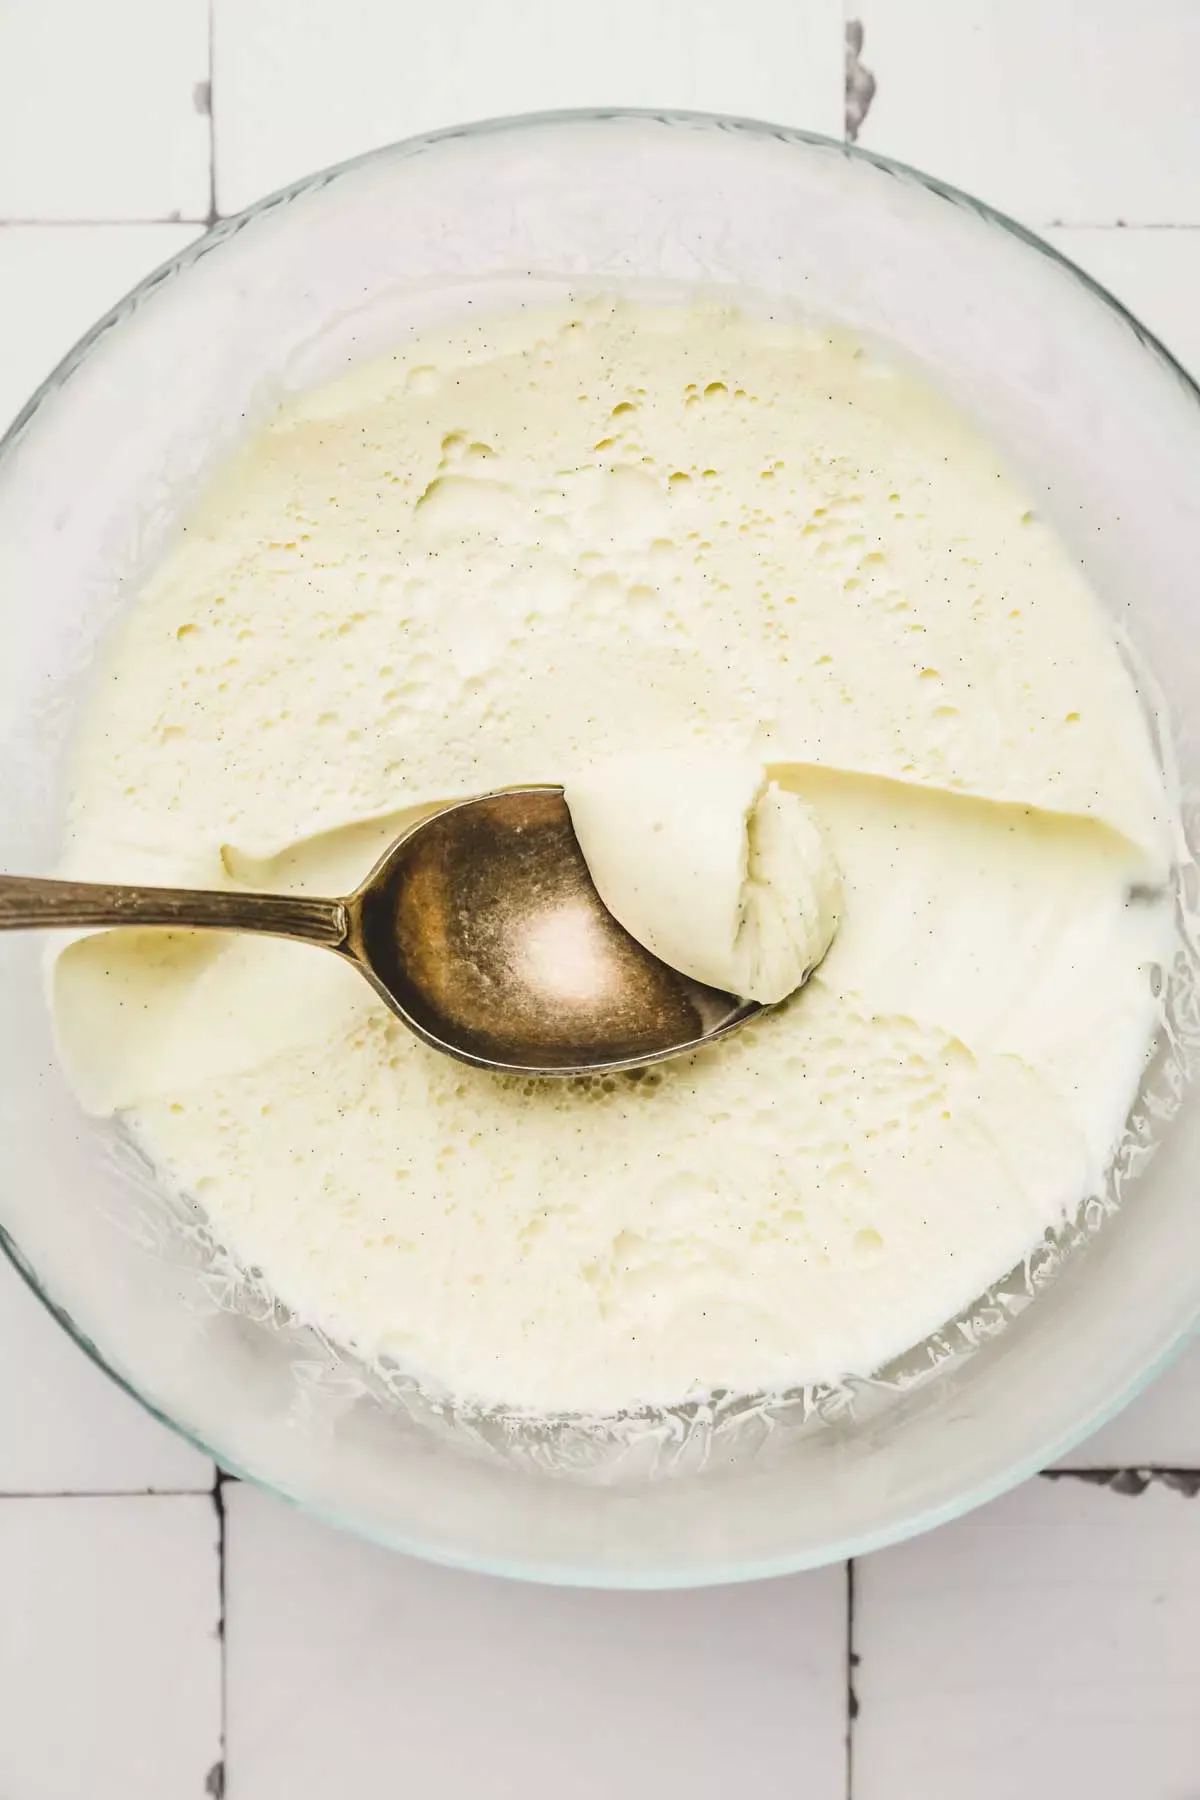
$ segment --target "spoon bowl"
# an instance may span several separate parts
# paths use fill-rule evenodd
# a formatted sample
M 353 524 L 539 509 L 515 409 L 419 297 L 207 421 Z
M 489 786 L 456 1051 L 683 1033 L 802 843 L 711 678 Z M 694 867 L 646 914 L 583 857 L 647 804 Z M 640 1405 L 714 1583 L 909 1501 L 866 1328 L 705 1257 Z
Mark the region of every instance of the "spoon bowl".
M 632 1069 L 695 1050 L 741 1026 L 763 1008 L 697 982 L 658 960 L 625 931 L 600 900 L 575 835 L 561 786 L 530 786 L 500 790 L 450 805 L 422 818 L 394 842 L 355 892 L 339 900 L 232 890 L 185 890 L 0 877 L 0 929 L 128 927 L 261 932 L 330 949 L 351 961 L 398 1017 L 431 1047 L 479 1067 L 531 1075 L 566 1075 Z
M 577 841 L 561 787 L 547 786 L 506 789 L 453 805 L 419 824 L 392 845 L 349 901 L 349 951 L 397 1015 L 433 1047 L 480 1066 L 539 1074 L 628 1069 L 689 1051 L 738 1027 L 762 1008 L 696 982 L 658 960 L 621 926 L 600 900 Z

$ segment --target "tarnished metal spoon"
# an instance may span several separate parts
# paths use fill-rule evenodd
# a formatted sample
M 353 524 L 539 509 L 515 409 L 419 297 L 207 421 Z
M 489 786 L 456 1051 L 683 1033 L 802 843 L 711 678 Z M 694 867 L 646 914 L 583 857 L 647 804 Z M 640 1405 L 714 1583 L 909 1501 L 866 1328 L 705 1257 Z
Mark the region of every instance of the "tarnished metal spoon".
M 621 927 L 600 900 L 577 842 L 561 787 L 537 786 L 501 790 L 451 805 L 411 827 L 393 843 L 356 891 L 341 900 L 229 890 L 176 890 L 0 876 L 0 929 L 128 927 L 263 933 L 325 948 L 350 960 L 402 1021 L 430 1046 L 478 1067 L 529 1074 L 562 1075 L 631 1069 L 685 1053 L 732 1031 L 762 1010 L 758 1005 L 695 982 L 656 959 Z

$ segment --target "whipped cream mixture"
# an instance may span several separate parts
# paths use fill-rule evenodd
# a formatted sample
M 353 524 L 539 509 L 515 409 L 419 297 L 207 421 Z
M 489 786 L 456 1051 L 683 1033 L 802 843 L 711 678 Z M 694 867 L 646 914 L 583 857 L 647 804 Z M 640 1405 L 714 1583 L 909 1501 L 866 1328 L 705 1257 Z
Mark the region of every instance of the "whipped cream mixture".
M 416 1042 L 337 958 L 282 942 L 146 933 L 85 937 L 60 951 L 51 978 L 61 1047 L 85 1105 L 122 1114 L 157 1166 L 202 1207 L 216 1236 L 296 1314 L 367 1357 L 389 1359 L 460 1399 L 543 1411 L 601 1413 L 722 1390 L 772 1390 L 874 1371 L 968 1305 L 1103 1182 L 1156 1031 L 1158 970 L 1171 954 L 1169 805 L 1133 682 L 1080 571 L 987 444 L 918 379 L 840 336 L 731 311 L 589 301 L 432 335 L 286 407 L 223 470 L 110 644 L 80 735 L 65 862 L 74 875 L 339 893 L 355 884 L 412 809 L 507 783 L 561 781 L 600 893 L 632 932 L 692 975 L 784 1004 L 708 1052 L 633 1076 L 566 1083 L 499 1078 L 461 1066 Z
M 736 754 L 687 752 L 607 762 L 572 777 L 565 791 L 573 825 L 599 895 L 625 928 L 663 961 L 708 985 L 765 1003 L 780 1002 L 796 989 L 826 953 L 838 924 L 842 876 L 818 816 L 799 796 L 767 778 L 761 766 Z

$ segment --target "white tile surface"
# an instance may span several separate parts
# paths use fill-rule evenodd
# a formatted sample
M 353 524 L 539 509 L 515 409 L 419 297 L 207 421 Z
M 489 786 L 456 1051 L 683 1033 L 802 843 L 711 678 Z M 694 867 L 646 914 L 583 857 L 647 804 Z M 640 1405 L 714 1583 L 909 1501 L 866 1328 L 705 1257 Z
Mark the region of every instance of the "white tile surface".
M 1090 0 L 1083 6 L 1076 0 L 853 0 L 847 10 L 866 27 L 862 61 L 877 76 L 876 96 L 858 141 L 936 174 L 1033 223 L 1200 222 L 1200 116 L 1192 75 L 1200 52 L 1200 9 L 1193 0 Z
M 204 86 L 208 77 L 208 0 L 5 0 L 0 5 L 0 219 L 129 219 L 204 218 L 209 205 L 209 124 Z
M 1175 1365 L 1116 1418 L 1063 1459 L 1062 1467 L 1081 1469 L 1114 1468 L 1190 1468 L 1200 1470 L 1200 1342 L 1194 1342 Z
M 206 1778 L 220 1755 L 219 1593 L 216 1513 L 209 1499 L 0 1500 L 0 1794 L 7 1800 L 204 1800 Z
M 90 326 L 145 275 L 201 233 L 199 227 L 139 225 L 115 226 L 0 226 L 0 433 L 60 358 Z
M 1200 229 L 1114 229 L 1060 228 L 1046 231 L 1048 240 L 1110 290 L 1200 379 Z
M 671 1794 L 713 1800 L 751 1791 L 757 1800 L 844 1800 L 845 1576 L 841 1567 L 786 1581 L 693 1593 L 632 1595 L 553 1591 L 436 1569 L 334 1534 L 250 1488 L 227 1487 L 228 1762 L 231 1800 L 317 1800 L 333 1794 L 387 1793 L 503 1800 L 659 1800 Z
M 853 1737 L 854 1800 L 1017 1800 L 1086 1793 L 1088 1800 L 1192 1800 L 1200 1785 L 1200 1504 L 1156 1485 L 1134 1500 L 1071 1478 L 1033 1481 L 1010 1497 L 926 1538 L 856 1564 L 856 1688 L 860 1708 Z
M 214 0 L 214 102 L 219 207 L 227 213 L 299 175 L 377 145 L 437 127 L 529 110 L 596 104 L 728 110 L 841 135 L 843 83 L 842 8 L 833 0 L 693 0 L 611 0 L 589 7 L 544 0 L 497 5 L 496 0 L 445 0 L 433 10 L 418 0 L 340 0 Z
M 205 1490 L 212 1484 L 212 1464 L 173 1433 L 155 1421 L 92 1364 L 29 1291 L 5 1259 L 0 1256 L 0 1495 Z M 9 1799 L 0 1783 L 0 1796 Z

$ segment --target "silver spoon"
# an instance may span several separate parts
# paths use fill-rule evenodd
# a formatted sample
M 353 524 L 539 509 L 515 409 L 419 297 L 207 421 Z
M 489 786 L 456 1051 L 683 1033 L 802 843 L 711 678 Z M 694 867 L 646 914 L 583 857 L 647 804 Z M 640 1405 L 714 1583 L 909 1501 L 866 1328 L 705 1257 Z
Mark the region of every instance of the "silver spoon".
M 0 876 L 0 929 L 126 927 L 259 932 L 330 949 L 355 965 L 397 1016 L 427 1044 L 465 1062 L 492 1070 L 551 1075 L 625 1070 L 689 1052 L 734 1030 L 762 1010 L 759 1005 L 695 982 L 656 959 L 618 924 L 598 896 L 576 839 L 561 787 L 532 785 L 493 792 L 449 806 L 404 831 L 353 893 L 341 900 L 250 892 L 134 887 Z

